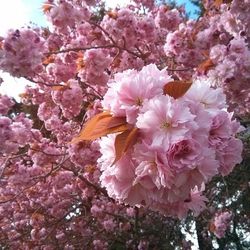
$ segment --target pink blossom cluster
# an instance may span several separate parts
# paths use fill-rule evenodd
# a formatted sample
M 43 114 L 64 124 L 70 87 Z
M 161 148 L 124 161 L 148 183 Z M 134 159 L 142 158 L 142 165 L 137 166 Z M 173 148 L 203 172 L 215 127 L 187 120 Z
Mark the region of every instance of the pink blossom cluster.
M 107 51 L 100 49 L 91 49 L 85 52 L 84 54 L 83 61 L 83 69 L 78 73 L 79 77 L 85 81 L 92 85 L 104 85 L 108 83 L 109 77 L 108 73 L 106 71 L 109 67 L 112 61 L 112 60 Z
M 57 83 L 66 82 L 71 79 L 74 78 L 75 75 L 77 70 L 77 66 L 76 62 L 77 54 L 73 52 L 71 53 L 69 53 L 63 56 L 60 56 L 60 55 L 55 58 L 54 62 L 49 64 L 46 68 L 48 75 L 54 79 L 54 82 Z
M 83 20 L 89 19 L 90 15 L 90 13 L 88 7 L 85 2 L 86 1 L 81 1 L 81 2 L 80 6 L 74 5 L 72 5 L 71 1 L 63 0 L 58 1 L 50 0 L 44 3 L 44 11 L 48 18 L 57 30 L 62 33 L 66 33 L 68 32 L 70 28 L 74 28 L 76 24 L 80 23 Z
M 171 10 L 164 6 L 157 7 L 155 6 L 154 10 L 150 13 L 144 16 L 138 16 L 134 15 L 133 8 L 123 8 L 116 11 L 111 12 L 103 18 L 101 25 L 104 29 L 109 31 L 109 34 L 116 43 L 120 46 L 128 48 L 131 48 L 135 46 L 142 46 L 142 48 L 149 48 L 150 46 L 154 47 L 154 45 L 148 43 L 154 41 L 159 40 L 166 35 L 167 31 L 171 31 L 176 29 L 183 19 L 180 13 L 177 9 Z M 148 0 L 148 5 L 152 6 Z
M 0 115 L 5 115 L 9 112 L 10 108 L 14 105 L 14 103 L 13 99 L 12 99 L 6 95 L 1 95 L 0 93 Z
M 82 107 L 83 98 L 82 95 L 83 95 L 82 90 L 76 80 L 71 80 L 67 86 L 59 86 L 59 90 L 49 91 L 47 87 L 45 91 L 40 92 L 33 88 L 27 88 L 26 91 L 27 97 L 22 100 L 28 104 L 31 102 L 36 105 L 38 105 L 37 115 L 40 120 L 44 122 L 44 126 L 46 130 L 52 132 L 57 139 L 57 143 L 62 144 L 69 143 L 72 139 L 78 132 L 79 128 L 79 124 L 70 119 L 78 115 Z M 65 117 L 70 117 L 71 118 L 62 120 L 61 116 Z M 71 102 L 75 97 L 75 93 L 78 98 L 73 102 Z M 72 97 L 72 92 L 74 94 Z
M 95 166 L 96 161 L 99 155 L 100 155 L 99 150 L 99 144 L 96 142 L 89 143 L 81 142 L 83 143 L 72 144 L 68 150 L 69 155 L 71 160 L 75 165 L 80 167 L 84 167 L 89 168 L 87 167 Z
M 137 33 L 136 24 L 137 26 L 137 21 L 136 17 L 133 13 L 133 11 L 127 8 L 122 8 L 116 12 L 116 11 L 105 16 L 102 21 L 102 27 L 109 31 L 109 34 L 116 39 L 117 43 L 123 45 L 124 42 L 123 37 L 126 38 L 126 44 L 125 46 L 129 48 L 135 44 L 137 40 L 138 39 L 135 39 Z
M 240 38 L 233 38 L 227 46 L 225 45 L 216 45 L 211 49 L 210 53 L 210 57 L 216 66 L 208 72 L 207 76 L 213 79 L 216 86 L 221 86 L 226 94 L 229 101 L 231 111 L 234 110 L 240 114 L 245 114 L 250 112 L 250 98 L 249 91 L 250 83 L 249 85 L 250 74 L 249 70 L 250 66 L 250 51 L 247 44 L 244 39 Z
M 118 204 L 108 197 L 102 196 L 80 179 L 76 179 L 71 171 L 67 170 L 58 169 L 55 163 L 63 160 L 63 155 L 58 154 L 58 150 L 52 145 L 44 141 L 38 147 L 34 147 L 39 153 L 30 154 L 32 160 L 26 157 L 26 163 L 16 159 L 10 169 L 5 170 L 9 177 L 0 183 L 1 199 L 0 213 L 1 227 L 1 236 L 11 241 L 10 247 L 28 248 L 32 245 L 35 249 L 39 249 L 40 246 L 45 249 L 54 249 L 55 242 L 63 249 L 74 249 L 74 241 L 69 241 L 68 237 L 73 238 L 75 234 L 88 241 L 80 243 L 84 248 L 89 246 L 93 249 L 108 249 L 109 244 L 108 239 L 105 235 L 115 235 L 114 232 L 118 234 L 127 234 L 127 238 L 133 237 L 131 230 L 133 223 L 134 209 L 130 207 L 128 213 L 126 207 Z M 89 177 L 84 174 L 87 180 L 94 182 L 90 169 Z M 68 161 L 63 165 L 73 169 L 73 164 Z M 40 161 L 42 154 L 46 161 Z M 78 175 L 83 176 L 79 169 Z M 150 222 L 147 218 L 144 223 Z M 27 233 L 22 237 L 23 231 Z M 31 164 L 33 160 L 36 164 Z M 11 198 L 17 196 L 15 200 Z M 149 214 L 146 210 L 144 214 Z M 48 174 L 52 171 L 52 175 Z
M 82 107 L 81 106 L 82 104 L 83 94 L 82 90 L 77 81 L 72 80 L 68 82 L 69 86 L 70 87 L 64 87 L 66 88 L 61 90 L 61 89 L 53 91 L 52 94 L 52 98 L 55 104 L 57 104 L 61 109 L 64 117 L 69 119 L 76 116 L 80 113 Z
M 195 25 L 196 25 L 195 21 L 191 20 L 190 20 L 185 23 L 181 23 L 174 31 L 170 32 L 167 33 L 166 38 L 166 42 L 164 46 L 164 50 L 167 56 L 172 57 L 174 57 L 178 65 L 178 66 L 183 65 L 188 68 L 192 68 L 202 62 L 202 61 L 204 57 L 200 49 L 200 44 L 195 42 L 193 38 L 195 30 Z
M 46 47 L 47 46 L 49 51 L 55 51 L 59 49 L 63 44 L 63 40 L 61 36 L 59 34 L 55 33 L 51 33 L 47 35 L 46 43 Z
M 34 142 L 30 144 L 30 150 L 28 151 L 28 155 L 29 155 L 31 159 L 34 164 L 34 166 L 47 166 L 54 163 L 58 163 L 60 160 L 62 153 L 61 149 L 56 147 L 58 146 L 56 144 L 49 141 L 49 140 L 46 139 L 39 137 L 35 139 L 38 140 L 40 139 L 40 141 L 38 144 L 35 140 Z
M 222 87 L 226 95 L 230 110 L 233 110 L 239 114 L 245 116 L 249 113 L 250 101 L 249 90 L 250 74 L 249 76 L 250 59 L 249 41 L 250 37 L 249 28 L 250 19 L 248 13 L 250 9 L 250 4 L 248 0 L 241 1 L 237 0 L 233 0 L 230 6 L 223 4 L 221 6 L 218 14 L 212 16 L 211 18 L 203 17 L 202 20 L 204 26 L 197 34 L 195 43 L 199 47 L 204 49 L 205 53 L 209 53 L 209 57 L 215 65 L 209 69 L 207 75 L 208 77 L 213 79 L 214 85 Z
M 241 24 L 242 30 L 246 32 L 248 39 L 250 36 L 250 32 L 249 28 L 250 18 L 248 14 L 250 10 L 250 7 L 249 0 L 239 1 L 241 0 L 234 0 L 232 3 L 231 9 L 231 13 L 234 15 L 236 15 Z
M 19 148 L 24 147 L 33 137 L 33 132 L 36 133 L 36 130 L 32 129 L 32 121 L 24 116 L 26 115 L 22 113 L 17 116 L 13 120 L 5 116 L 1 116 L 0 119 L 0 138 L 1 136 L 0 153 L 2 155 L 6 155 L 18 152 Z
M 33 76 L 39 73 L 43 70 L 42 61 L 44 55 L 43 54 L 45 51 L 44 40 L 36 31 L 29 29 L 22 29 L 20 30 L 10 30 L 8 33 L 6 38 L 4 39 L 2 48 L 0 48 L 0 66 L 4 71 L 8 72 L 12 75 L 18 77 L 28 77 Z
M 227 176 L 241 160 L 242 143 L 234 136 L 240 129 L 232 113 L 228 113 L 224 92 L 231 111 L 236 110 L 238 115 L 249 113 L 249 0 L 234 0 L 229 4 L 222 4 L 216 11 L 208 10 L 204 16 L 195 21 L 186 20 L 183 8 L 173 9 L 169 6 L 159 6 L 155 1 L 137 0 L 127 7 L 105 10 L 99 0 L 48 0 L 41 6 L 52 25 L 48 28 L 23 28 L 18 31 L 11 30 L 5 38 L 0 37 L 0 69 L 18 77 L 26 77 L 33 83 L 33 87 L 27 87 L 19 104 L 0 94 L 0 248 L 45 250 L 62 249 L 158 249 L 184 245 L 181 221 L 163 215 L 184 218 L 191 209 L 196 216 L 204 209 L 206 200 L 219 204 L 208 187 L 203 197 L 204 185 L 214 185 L 210 180 L 215 176 Z M 116 156 L 115 141 L 116 133 L 92 142 L 83 141 L 73 144 L 72 140 L 78 136 L 87 120 L 104 110 L 111 112 L 114 117 L 125 117 L 129 127 L 138 129 L 138 136 L 135 144 L 126 151 L 121 159 L 113 164 Z M 163 93 L 164 86 L 177 79 L 188 81 L 194 79 L 191 88 L 181 97 L 176 99 Z M 200 63 L 209 58 L 213 65 L 199 72 Z M 202 220 L 207 216 L 202 216 L 197 221 Z M 245 184 L 239 187 L 243 191 Z M 186 243 L 185 249 L 191 247 Z
M 215 215 L 213 222 L 213 225 L 215 229 L 213 231 L 217 238 L 222 238 L 224 237 L 227 230 L 229 229 L 231 220 L 232 220 L 232 216 L 233 216 L 231 212 L 227 211 L 226 212 L 222 212 Z
M 179 24 L 182 22 L 182 18 L 180 13 L 177 9 L 169 10 L 167 6 L 161 5 L 163 6 L 159 6 L 159 9 L 156 15 L 155 20 L 156 26 L 160 28 L 165 30 L 164 34 L 166 35 L 168 33 L 165 31 L 173 31 L 177 29 L 178 29 Z
M 213 176 L 219 174 L 226 175 L 230 173 L 235 165 L 241 161 L 242 142 L 234 136 L 240 130 L 239 123 L 232 119 L 232 115 L 226 111 L 225 97 L 221 89 L 213 89 L 210 82 L 202 78 L 194 80 L 191 87 L 184 96 L 178 99 L 163 94 L 163 86 L 171 81 L 171 77 L 167 74 L 165 69 L 159 71 L 156 66 L 152 64 L 144 67 L 141 71 L 131 70 L 116 74 L 113 81 L 109 81 L 109 88 L 102 103 L 104 110 L 108 110 L 115 116 L 125 116 L 128 123 L 138 128 L 140 135 L 136 143 L 119 161 L 112 165 L 115 158 L 115 135 L 103 137 L 100 142 L 100 150 L 102 154 L 99 160 L 99 166 L 102 172 L 101 183 L 107 190 L 110 196 L 131 205 L 145 205 L 169 215 L 184 217 L 190 208 L 197 215 L 205 206 L 203 202 L 207 199 L 202 196 L 200 191 L 203 184 L 209 182 Z
M 170 10 L 166 6 L 154 7 L 151 12 L 150 12 L 145 15 L 134 15 L 134 8 L 137 10 L 137 6 L 141 12 L 142 10 L 139 6 L 145 1 L 135 1 L 139 4 L 135 7 L 129 7 L 112 11 L 105 15 L 101 23 L 101 28 L 108 31 L 108 36 L 105 32 L 104 36 L 107 41 L 113 43 L 118 50 L 113 51 L 114 60 L 112 65 L 116 70 L 121 71 L 128 69 L 141 69 L 146 64 L 159 62 L 162 63 L 161 58 L 165 57 L 163 49 L 166 34 L 170 31 L 174 30 L 183 20 L 183 17 L 178 9 Z M 148 7 L 152 7 L 149 1 L 147 1 Z

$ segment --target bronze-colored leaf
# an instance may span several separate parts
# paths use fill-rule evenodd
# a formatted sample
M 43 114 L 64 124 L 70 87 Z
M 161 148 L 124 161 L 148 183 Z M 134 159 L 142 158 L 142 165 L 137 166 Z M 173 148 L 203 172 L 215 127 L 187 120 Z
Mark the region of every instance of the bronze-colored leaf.
M 170 82 L 166 84 L 165 85 L 163 89 L 164 94 L 167 95 L 168 95 L 176 99 L 184 95 L 190 87 L 191 87 L 192 83 L 191 81 L 182 81 L 176 80 L 171 82 Z
M 78 58 L 76 59 L 77 69 L 78 72 L 84 68 L 85 66 L 84 57 L 83 59 L 84 55 L 82 52 L 79 52 L 78 54 Z
M 228 4 L 232 2 L 232 0 L 215 0 L 213 4 L 213 6 L 217 8 L 218 10 L 222 4 Z
M 46 4 L 46 3 L 42 5 L 42 11 L 45 13 L 51 12 L 49 11 L 52 9 L 53 5 L 51 4 Z
M 117 161 L 121 159 L 121 158 L 127 151 L 130 148 L 137 142 L 137 137 L 138 139 L 139 132 L 138 128 L 134 127 L 135 128 L 129 129 L 127 130 L 122 133 L 117 135 L 115 139 L 115 152 L 116 156 L 114 161 L 112 165 L 114 165 Z
M 108 112 L 104 112 L 99 114 L 98 114 L 88 121 L 78 136 L 72 140 L 72 143 L 76 143 L 85 140 L 94 140 L 98 138 L 109 134 L 118 132 L 122 132 L 128 129 L 130 125 L 126 122 L 126 118 L 124 117 L 114 117 Z
M 197 71 L 202 74 L 206 74 L 208 70 L 212 68 L 213 66 L 214 68 L 214 64 L 213 62 L 210 58 L 206 60 L 199 65 L 198 64 Z
M 218 8 L 222 5 L 223 1 L 224 0 L 215 0 L 213 5 Z
M 44 66 L 46 66 L 51 63 L 54 63 L 55 59 L 55 55 L 50 55 L 44 58 L 42 63 L 43 63 Z
M 109 17 L 116 20 L 118 17 L 118 13 L 115 11 L 108 11 L 108 13 L 107 13 Z
M 209 224 L 209 231 L 214 233 L 216 228 L 214 223 L 212 220 Z
M 68 84 L 64 85 L 56 85 L 51 87 L 52 90 L 55 91 L 64 91 L 68 89 L 70 89 L 70 85 Z

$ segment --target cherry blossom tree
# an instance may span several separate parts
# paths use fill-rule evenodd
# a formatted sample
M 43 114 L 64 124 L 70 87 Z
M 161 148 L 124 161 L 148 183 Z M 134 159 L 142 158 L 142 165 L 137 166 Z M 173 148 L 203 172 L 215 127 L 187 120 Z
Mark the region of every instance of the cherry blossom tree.
M 183 7 L 173 7 L 150 0 L 135 0 L 123 8 L 107 9 L 103 3 L 97 0 L 47 0 L 42 7 L 53 28 L 28 27 L 17 30 L 9 30 L 8 34 L 0 39 L 0 69 L 16 77 L 23 78 L 33 83 L 20 95 L 21 103 L 5 95 L 0 95 L 0 247 L 4 249 L 102 249 L 191 249 L 192 245 L 189 235 L 197 237 L 197 246 L 201 249 L 246 249 L 250 246 L 248 233 L 250 228 L 249 207 L 249 165 L 250 59 L 249 0 L 215 1 L 201 1 L 202 15 L 196 20 L 188 20 Z

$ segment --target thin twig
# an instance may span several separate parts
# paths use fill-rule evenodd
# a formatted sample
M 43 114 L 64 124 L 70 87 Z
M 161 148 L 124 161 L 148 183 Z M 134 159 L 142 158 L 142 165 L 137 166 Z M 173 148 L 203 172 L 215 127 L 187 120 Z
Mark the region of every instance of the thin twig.
M 190 71 L 191 69 L 191 68 L 177 69 L 172 69 L 166 68 L 167 71 L 174 71 L 172 72 L 177 71 Z
M 54 51 L 45 53 L 45 55 L 48 55 L 57 54 L 71 52 L 73 51 L 74 52 L 84 51 L 92 49 L 110 48 L 112 48 L 116 46 L 109 44 L 111 45 L 92 46 L 86 47 L 80 47 L 70 48 L 62 50 Z
M 56 84 L 52 84 L 54 85 L 49 84 L 45 83 L 47 82 L 37 81 L 28 77 L 24 77 L 25 79 L 29 81 L 37 84 L 41 84 L 46 86 L 49 87 L 55 87 L 56 86 L 63 87 L 66 85 Z

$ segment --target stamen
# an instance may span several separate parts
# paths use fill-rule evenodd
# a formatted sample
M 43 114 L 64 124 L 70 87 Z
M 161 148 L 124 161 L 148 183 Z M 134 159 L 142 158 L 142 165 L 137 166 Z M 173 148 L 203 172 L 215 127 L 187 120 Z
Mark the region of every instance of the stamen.
M 139 97 L 137 97 L 135 102 L 137 106 L 142 106 L 143 102 L 143 100 Z
M 161 126 L 162 129 L 166 129 L 170 127 L 171 126 L 170 123 L 166 121 L 167 122 L 164 122 Z

